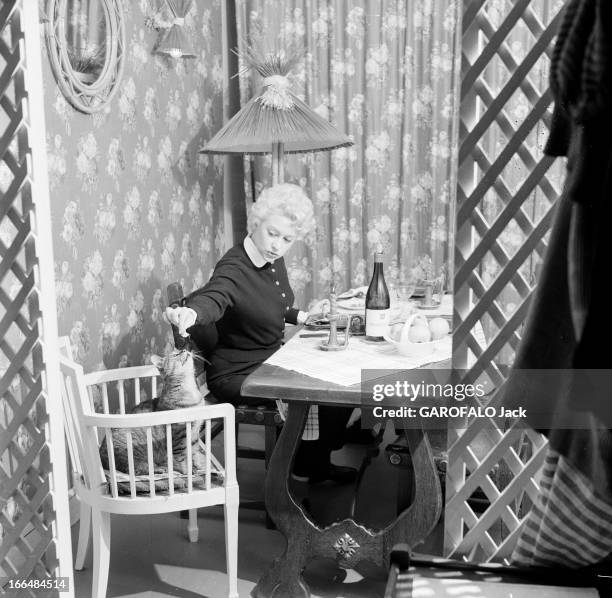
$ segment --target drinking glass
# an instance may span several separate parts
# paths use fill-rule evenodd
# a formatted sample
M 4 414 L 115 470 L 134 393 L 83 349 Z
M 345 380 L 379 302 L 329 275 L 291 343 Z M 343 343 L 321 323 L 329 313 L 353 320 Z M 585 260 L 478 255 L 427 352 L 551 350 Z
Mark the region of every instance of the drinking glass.
M 414 304 L 411 298 L 416 288 L 416 280 L 410 280 L 401 283 L 397 288 L 398 304 L 399 305 L 400 317 L 403 319 L 407 318 L 414 310 Z

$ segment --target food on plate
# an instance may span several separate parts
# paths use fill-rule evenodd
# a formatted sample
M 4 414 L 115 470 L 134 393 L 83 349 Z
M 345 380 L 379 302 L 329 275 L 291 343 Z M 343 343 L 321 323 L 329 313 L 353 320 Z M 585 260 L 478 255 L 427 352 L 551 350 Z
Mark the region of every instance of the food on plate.
M 415 314 L 409 318 L 401 327 L 399 343 L 426 343 L 444 338 L 450 331 L 450 326 L 446 319 L 439 317 L 433 318 L 429 320 L 424 316 L 420 314 Z
M 364 287 L 359 287 L 350 289 L 336 296 L 338 301 L 342 301 L 347 300 L 353 298 L 365 300 L 365 296 L 367 291 L 367 286 L 362 286 Z

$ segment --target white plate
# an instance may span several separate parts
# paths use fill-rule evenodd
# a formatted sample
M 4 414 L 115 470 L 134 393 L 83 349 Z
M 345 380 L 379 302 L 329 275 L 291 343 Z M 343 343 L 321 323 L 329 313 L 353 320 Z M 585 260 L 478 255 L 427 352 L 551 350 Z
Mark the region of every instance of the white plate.
M 365 311 L 365 299 L 363 298 L 354 297 L 352 298 L 340 301 L 337 301 L 337 308 L 347 311 Z

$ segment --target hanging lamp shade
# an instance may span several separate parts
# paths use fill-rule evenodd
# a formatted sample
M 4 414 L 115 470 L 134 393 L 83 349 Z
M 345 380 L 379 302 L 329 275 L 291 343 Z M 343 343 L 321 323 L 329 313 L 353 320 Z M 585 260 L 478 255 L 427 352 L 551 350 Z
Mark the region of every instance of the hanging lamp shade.
M 159 44 L 155 50 L 155 53 L 164 54 L 176 59 L 181 58 L 195 58 L 196 56 L 190 47 L 190 43 L 184 30 L 184 20 L 190 9 L 192 0 L 167 0 L 167 4 L 171 11 L 174 19 L 173 23 L 163 36 Z
M 261 93 L 249 101 L 200 151 L 201 153 L 240 154 L 259 154 L 272 153 L 275 144 L 281 144 L 285 153 L 299 153 L 333 149 L 353 145 L 353 141 L 347 136 L 338 131 L 333 125 L 318 114 L 289 90 L 291 85 L 287 75 L 298 61 L 299 56 L 281 52 L 264 54 L 250 47 L 243 56 L 249 67 L 256 69 L 263 78 L 263 87 Z

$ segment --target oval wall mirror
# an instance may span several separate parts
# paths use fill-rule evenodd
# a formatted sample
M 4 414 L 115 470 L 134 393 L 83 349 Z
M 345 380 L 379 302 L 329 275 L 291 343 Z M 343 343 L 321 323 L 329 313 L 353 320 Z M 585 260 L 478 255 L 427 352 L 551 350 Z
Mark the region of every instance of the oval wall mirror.
M 48 21 L 46 25 L 46 39 L 51 66 L 56 80 L 66 99 L 77 109 L 86 113 L 93 113 L 106 107 L 117 90 L 124 69 L 125 35 L 122 0 L 47 0 L 46 10 Z

